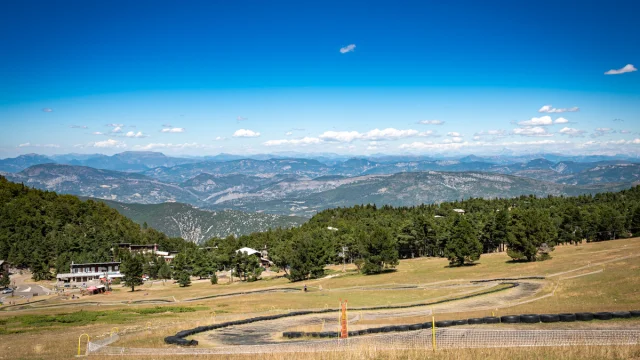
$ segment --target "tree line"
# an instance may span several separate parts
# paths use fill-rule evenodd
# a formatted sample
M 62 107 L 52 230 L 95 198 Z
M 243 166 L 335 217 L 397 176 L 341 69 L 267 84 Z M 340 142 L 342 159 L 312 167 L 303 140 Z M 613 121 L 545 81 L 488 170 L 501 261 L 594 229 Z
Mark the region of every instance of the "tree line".
M 140 261 L 143 272 L 153 278 L 176 279 L 186 286 L 192 276 L 211 279 L 212 283 L 216 282 L 215 271 L 232 270 L 231 275 L 241 280 L 252 281 L 259 279 L 262 268 L 255 256 L 246 256 L 236 251 L 244 246 L 260 250 L 266 247 L 275 268 L 282 271 L 292 282 L 323 276 L 326 264 L 354 263 L 363 274 L 374 274 L 393 269 L 400 259 L 431 256 L 448 258 L 452 267 L 479 260 L 481 254 L 506 249 L 509 256 L 518 261 L 545 260 L 557 244 L 576 244 L 582 241 L 601 241 L 640 235 L 640 186 L 619 192 L 571 197 L 545 197 L 525 196 L 509 199 L 487 199 L 473 198 L 453 202 L 405 207 L 366 205 L 329 209 L 319 212 L 299 228 L 270 230 L 237 237 L 213 238 L 198 246 L 179 238 L 170 238 L 154 229 L 138 225 L 103 203 L 31 188 L 0 179 L 0 259 L 6 259 L 15 266 L 31 268 L 35 279 L 50 279 L 54 272 L 67 272 L 72 260 L 77 263 L 122 260 L 125 276 L 129 261 Z M 158 244 L 160 250 L 179 252 L 170 266 L 157 258 L 136 258 L 117 251 L 119 242 L 138 244 Z M 137 273 L 140 266 L 134 263 Z

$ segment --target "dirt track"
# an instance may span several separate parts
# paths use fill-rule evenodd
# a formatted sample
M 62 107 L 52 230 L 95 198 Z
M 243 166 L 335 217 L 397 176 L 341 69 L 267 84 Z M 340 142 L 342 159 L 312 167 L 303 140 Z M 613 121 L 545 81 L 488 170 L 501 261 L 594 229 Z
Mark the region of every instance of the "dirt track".
M 336 331 L 338 315 L 337 313 L 305 315 L 233 326 L 193 336 L 199 343 L 207 346 L 252 345 L 257 345 L 281 342 L 281 333 L 295 327 L 319 325 L 325 323 L 324 331 Z M 422 311 L 426 315 L 431 311 L 438 314 L 442 314 L 454 312 L 469 311 L 497 308 L 522 301 L 532 297 L 538 293 L 544 285 L 543 281 L 521 280 L 519 286 L 501 291 L 475 296 L 465 299 L 425 306 L 417 306 L 404 309 L 380 310 L 374 311 L 366 309 L 366 314 L 374 314 L 378 318 L 385 318 L 392 319 L 405 316 L 407 323 L 411 323 L 411 316 Z M 358 322 L 360 315 L 357 310 L 355 315 L 350 316 L 350 329 L 359 329 Z M 483 287 L 489 288 L 497 286 L 499 282 L 483 284 Z M 452 284 L 442 284 L 441 287 L 448 287 Z M 424 299 L 427 302 L 440 299 Z

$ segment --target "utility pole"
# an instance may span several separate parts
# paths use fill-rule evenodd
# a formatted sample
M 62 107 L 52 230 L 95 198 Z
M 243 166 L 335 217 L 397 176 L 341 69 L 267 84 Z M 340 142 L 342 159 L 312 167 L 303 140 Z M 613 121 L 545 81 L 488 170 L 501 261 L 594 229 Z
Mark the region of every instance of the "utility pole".
M 342 248 L 343 264 L 343 272 L 346 272 L 346 254 L 348 250 L 348 248 L 347 246 L 343 246 Z

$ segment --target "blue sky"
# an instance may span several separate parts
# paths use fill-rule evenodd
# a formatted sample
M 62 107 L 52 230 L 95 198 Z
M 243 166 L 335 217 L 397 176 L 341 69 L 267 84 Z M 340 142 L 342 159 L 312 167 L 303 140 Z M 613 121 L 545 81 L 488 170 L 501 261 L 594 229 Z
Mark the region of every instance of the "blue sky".
M 26 153 L 112 153 L 129 150 L 151 150 L 174 154 L 204 155 L 221 153 L 330 152 L 350 154 L 395 153 L 490 154 L 510 149 L 515 152 L 640 153 L 640 72 L 640 29 L 637 25 L 640 6 L 636 1 L 460 1 L 453 3 L 414 1 L 359 2 L 243 1 L 207 2 L 143 1 L 132 2 L 32 1 L 6 3 L 0 13 L 0 118 L 0 158 Z

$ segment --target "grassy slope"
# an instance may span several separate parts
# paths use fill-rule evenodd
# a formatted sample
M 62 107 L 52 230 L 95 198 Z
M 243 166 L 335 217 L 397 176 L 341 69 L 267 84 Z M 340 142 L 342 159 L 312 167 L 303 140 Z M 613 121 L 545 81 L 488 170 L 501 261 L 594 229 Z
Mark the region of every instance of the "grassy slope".
M 354 286 L 429 283 L 452 279 L 479 279 L 520 276 L 549 275 L 574 269 L 591 263 L 592 267 L 550 278 L 541 295 L 553 291 L 560 278 L 583 274 L 605 268 L 603 272 L 571 279 L 559 280 L 554 296 L 511 308 L 500 309 L 499 314 L 534 312 L 538 313 L 633 309 L 640 308 L 640 257 L 612 262 L 605 265 L 594 265 L 600 262 L 640 253 L 640 239 L 630 239 L 574 246 L 563 246 L 556 249 L 551 260 L 537 263 L 508 263 L 506 254 L 494 254 L 483 256 L 476 267 L 448 268 L 444 259 L 418 259 L 402 261 L 396 272 L 374 276 L 352 275 L 306 282 L 313 291 L 309 293 L 291 293 L 259 294 L 175 304 L 169 306 L 196 307 L 196 312 L 155 314 L 142 317 L 136 313 L 127 320 L 117 320 L 108 314 L 101 320 L 75 325 L 39 324 L 39 328 L 23 327 L 27 334 L 2 335 L 3 339 L 0 343 L 0 353 L 7 353 L 17 346 L 30 358 L 45 353 L 54 358 L 66 358 L 71 354 L 74 341 L 80 333 L 86 332 L 93 336 L 107 333 L 112 326 L 118 326 L 121 330 L 147 327 L 146 321 L 151 322 L 152 330 L 127 337 L 127 346 L 162 346 L 162 338 L 178 330 L 211 322 L 212 311 L 216 312 L 219 322 L 222 317 L 233 318 L 250 317 L 252 312 L 275 310 L 279 312 L 288 309 L 333 306 L 339 298 L 348 298 L 350 306 L 355 307 L 387 302 L 397 303 L 446 295 L 455 296 L 455 292 L 436 290 L 423 293 L 415 290 L 369 292 L 346 289 Z M 242 283 L 213 286 L 203 281 L 185 289 L 172 284 L 154 286 L 135 293 L 127 292 L 123 289 L 108 296 L 94 296 L 91 300 L 109 301 L 120 300 L 139 300 L 174 296 L 179 300 L 199 296 L 273 287 L 303 285 L 289 283 L 283 279 L 271 279 L 248 284 Z M 608 358 L 632 358 L 640 353 L 634 347 L 612 348 L 572 348 L 568 351 L 554 351 L 550 349 L 536 349 L 535 353 L 522 350 L 469 350 L 438 353 L 438 358 L 496 357 L 527 358 L 535 354 L 541 359 L 563 358 L 568 359 L 591 357 Z M 0 318 L 7 327 L 14 328 L 21 318 L 13 318 L 18 314 L 56 314 L 73 312 L 78 309 L 61 308 L 24 311 L 19 313 L 0 312 Z M 395 352 L 375 355 L 379 358 L 421 358 L 427 354 Z M 487 311 L 437 315 L 441 318 L 460 318 L 488 315 Z M 86 306 L 84 310 L 105 310 L 131 307 L 121 305 L 105 307 Z M 640 321 L 609 322 L 637 328 Z M 538 324 L 540 328 L 558 327 L 558 324 Z M 317 285 L 332 291 L 315 291 Z M 420 318 L 409 318 L 408 322 L 420 322 Z M 312 357 L 333 359 L 333 355 L 321 356 Z M 561 324 L 567 328 L 579 325 Z M 360 353 L 364 357 L 370 357 L 368 353 Z M 273 359 L 288 358 L 282 355 Z

